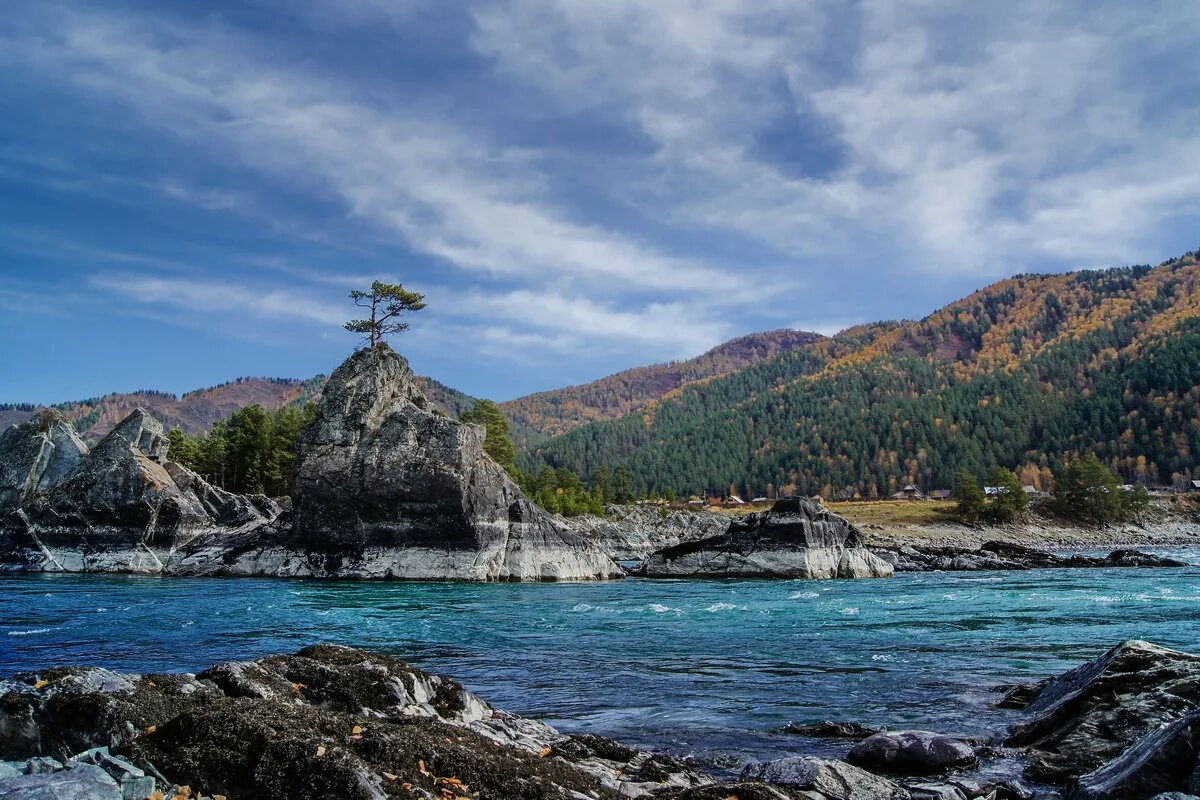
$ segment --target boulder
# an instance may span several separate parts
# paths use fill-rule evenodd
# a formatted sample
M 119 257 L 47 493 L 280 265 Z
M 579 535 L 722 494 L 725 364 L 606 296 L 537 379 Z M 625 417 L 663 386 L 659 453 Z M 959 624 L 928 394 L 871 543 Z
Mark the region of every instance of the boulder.
M 1195 792 L 1200 789 L 1200 712 L 1194 712 L 1164 728 L 1150 732 L 1120 755 L 1100 768 L 1080 777 L 1067 793 L 1070 800 L 1131 800 L 1165 792 Z
M 977 761 L 975 750 L 965 742 L 951 737 L 925 731 L 908 730 L 904 731 L 888 731 L 877 733 L 861 741 L 850 751 L 847 760 L 866 769 L 910 775 L 932 775 L 973 765 Z
M 740 774 L 743 779 L 767 782 L 814 793 L 828 800 L 908 800 L 910 796 L 906 790 L 892 781 L 839 760 L 805 756 L 797 756 L 748 765 Z
M 621 568 L 587 540 L 563 527 L 526 497 L 501 466 L 483 452 L 485 429 L 434 413 L 416 385 L 407 361 L 384 345 L 357 351 L 332 374 L 324 389 L 315 419 L 301 436 L 297 476 L 292 496 L 293 512 L 290 546 L 306 553 L 314 575 L 365 578 L 493 580 L 590 580 L 622 577 Z
M 893 574 L 893 567 L 871 553 L 865 546 L 862 531 L 843 518 L 830 512 L 818 503 L 802 497 L 789 497 L 777 501 L 770 510 L 749 514 L 731 524 L 724 534 L 659 550 L 647 559 L 639 573 L 649 577 L 700 577 L 847 578 L 887 577 Z
M 1120 643 L 1104 655 L 1043 684 L 1026 707 L 1027 718 L 1012 729 L 1005 744 L 1030 748 L 1030 778 L 1062 783 L 1098 769 L 1120 755 L 1132 744 L 1200 710 L 1200 657 L 1136 640 Z M 1029 692 L 1009 695 L 1027 697 Z
M 32 570 L 168 573 L 178 549 L 203 534 L 235 527 L 262 525 L 268 521 L 250 500 L 213 487 L 194 473 L 167 460 L 168 440 L 161 424 L 143 409 L 136 409 L 89 452 L 76 449 L 77 438 L 66 423 L 58 422 L 48 435 L 27 424 L 7 432 L 5 436 L 22 437 L 29 451 L 32 444 L 53 445 L 38 478 L 37 491 L 26 493 L 19 507 L 0 521 L 0 553 L 5 561 Z M 15 460 L 5 460 L 10 472 Z

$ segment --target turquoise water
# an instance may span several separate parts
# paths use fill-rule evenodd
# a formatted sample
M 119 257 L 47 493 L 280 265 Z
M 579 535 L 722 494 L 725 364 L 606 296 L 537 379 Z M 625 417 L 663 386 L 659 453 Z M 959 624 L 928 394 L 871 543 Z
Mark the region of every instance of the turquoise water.
M 974 734 L 996 729 L 1012 717 L 991 707 L 994 685 L 1059 673 L 1127 637 L 1200 652 L 1200 568 L 1170 570 L 1051 570 L 1010 573 L 921 574 L 874 581 L 701 582 L 627 580 L 619 583 L 519 585 L 364 583 L 49 575 L 0 576 L 0 673 L 81 662 L 137 671 L 198 670 L 219 660 L 254 657 L 325 641 L 382 649 L 460 680 L 501 708 L 543 718 L 567 730 L 586 730 L 730 767 L 742 760 L 816 748 L 836 752 L 837 744 L 808 742 L 779 731 L 789 721 L 846 720 Z M 1181 555 L 1200 562 L 1200 552 Z

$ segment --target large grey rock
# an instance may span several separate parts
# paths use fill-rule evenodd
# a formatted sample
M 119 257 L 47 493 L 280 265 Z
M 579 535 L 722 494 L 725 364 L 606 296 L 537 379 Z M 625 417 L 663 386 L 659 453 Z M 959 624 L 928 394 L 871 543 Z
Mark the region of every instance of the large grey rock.
M 199 536 L 246 526 L 264 525 L 268 520 L 249 499 L 216 489 L 185 468 L 167 461 L 168 440 L 161 424 L 142 409 L 135 410 L 88 453 L 75 449 L 76 438 L 66 423 L 56 423 L 48 439 L 54 446 L 32 494 L 26 493 L 18 508 L 0 520 L 0 555 L 5 562 L 30 570 L 169 573 L 178 550 Z M 26 451 L 47 437 L 27 424 L 5 434 L 24 439 Z M 0 452 L 9 470 L 20 462 Z
M 79 764 L 67 769 L 56 772 L 25 775 L 0 779 L 0 800 L 123 800 L 121 786 L 101 768 L 88 764 Z
M 0 515 L 14 511 L 40 491 L 45 491 L 56 485 L 77 466 L 87 453 L 87 448 L 69 424 L 47 415 L 11 427 L 0 433 Z
M 1140 800 L 1162 792 L 1183 792 L 1194 793 L 1200 790 L 1200 712 L 1194 712 L 1168 726 L 1149 733 L 1119 756 L 1103 766 L 1081 777 L 1068 793 L 1070 800 Z
M 780 578 L 862 578 L 891 576 L 894 571 L 892 566 L 874 555 L 865 547 L 862 532 L 848 521 L 807 498 L 792 497 L 778 500 L 769 511 L 750 514 L 734 522 L 724 534 L 663 549 L 652 554 L 643 565 L 642 574 L 651 577 L 757 577 Z
M 417 387 L 407 361 L 385 346 L 360 350 L 340 366 L 326 383 L 315 419 L 302 435 L 293 499 L 292 546 L 307 553 L 313 574 L 370 578 L 494 580 L 590 580 L 622 577 L 621 568 L 588 541 L 556 523 L 552 517 L 527 499 L 505 471 L 483 452 L 484 429 L 433 413 Z
M 1031 748 L 1029 776 L 1060 783 L 1099 769 L 1125 751 L 1129 745 L 1200 710 L 1200 657 L 1135 640 L 1121 643 L 1102 656 L 1042 685 L 1027 706 L 1028 719 L 1012 728 L 1006 744 Z M 1022 690 L 1012 696 L 1028 697 L 1030 693 Z
M 816 793 L 829 800 L 908 800 L 910 795 L 906 790 L 894 782 L 839 760 L 805 756 L 798 756 L 747 765 L 740 774 L 743 779 L 762 781 Z
M 886 731 L 875 734 L 858 743 L 849 753 L 847 761 L 867 769 L 914 775 L 931 775 L 969 766 L 976 762 L 976 754 L 973 748 L 961 740 L 928 731 L 909 730 L 905 731 Z

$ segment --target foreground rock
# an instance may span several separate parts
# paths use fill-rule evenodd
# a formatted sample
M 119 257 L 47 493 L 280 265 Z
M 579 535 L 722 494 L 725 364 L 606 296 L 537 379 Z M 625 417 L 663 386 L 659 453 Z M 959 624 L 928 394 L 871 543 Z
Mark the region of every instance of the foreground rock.
M 1019 570 L 1042 568 L 1166 567 L 1191 566 L 1186 562 L 1133 550 L 1117 550 L 1102 558 L 1078 554 L 1062 556 L 1024 545 L 999 541 L 989 541 L 975 549 L 946 546 L 905 545 L 886 548 L 879 547 L 871 548 L 874 554 L 894 567 L 896 572 Z
M 0 683 L 0 759 L 69 758 L 73 754 L 101 746 L 147 776 L 163 775 L 158 788 L 188 784 L 196 793 L 263 800 L 326 797 L 349 800 L 386 797 L 613 798 L 716 783 L 667 757 L 638 751 L 599 737 L 563 735 L 543 723 L 504 714 L 451 680 L 422 672 L 390 657 L 342 647 L 317 646 L 293 655 L 219 665 L 199 675 L 123 675 L 99 669 L 57 669 Z
M 47 417 L 16 426 L 0 434 L 0 566 L 20 570 L 134 572 L 179 575 L 289 576 L 368 579 L 462 580 L 585 580 L 623 577 L 621 569 L 601 551 L 529 501 L 500 466 L 483 452 L 483 427 L 455 422 L 428 409 L 405 360 L 384 346 L 356 352 L 328 379 L 315 420 L 303 434 L 290 514 L 264 496 L 243 497 L 216 488 L 170 459 L 162 425 L 139 408 L 89 452 L 67 424 Z
M 1030 749 L 1028 775 L 1037 780 L 1074 785 L 1078 796 L 1092 798 L 1145 797 L 1167 791 L 1195 792 L 1190 776 L 1200 765 L 1196 757 L 1196 712 L 1200 711 L 1200 657 L 1139 641 L 1126 641 L 1100 657 L 1055 679 L 1009 693 L 1008 705 L 1026 708 L 1028 719 L 1012 729 L 1006 744 Z
M 913 775 L 934 775 L 973 765 L 977 761 L 975 750 L 963 741 L 939 734 L 923 731 L 884 731 L 870 736 L 856 745 L 848 754 L 848 761 L 861 767 L 877 771 Z
M 586 515 L 559 520 L 566 526 L 587 538 L 612 558 L 619 561 L 641 561 L 655 551 L 681 544 L 705 539 L 725 533 L 733 520 L 728 516 L 704 510 L 697 511 L 645 504 L 608 506 L 606 518 Z
M 647 559 L 639 573 L 651 577 L 863 578 L 891 576 L 894 567 L 872 554 L 865 546 L 862 533 L 845 519 L 806 498 L 793 497 L 778 500 L 769 511 L 750 514 L 734 522 L 724 534 L 667 548 L 654 553 Z
M 747 766 L 742 773 L 743 778 L 785 786 L 831 800 L 909 800 L 909 792 L 894 782 L 844 762 L 831 759 L 803 756 L 797 756 Z

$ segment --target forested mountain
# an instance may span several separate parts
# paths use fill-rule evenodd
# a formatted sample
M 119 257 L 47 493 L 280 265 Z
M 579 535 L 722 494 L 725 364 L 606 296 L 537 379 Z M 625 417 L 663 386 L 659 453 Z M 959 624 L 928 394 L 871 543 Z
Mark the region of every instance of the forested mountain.
M 215 423 L 248 406 L 258 405 L 270 412 L 289 405 L 302 406 L 318 396 L 326 380 L 325 374 L 305 380 L 277 378 L 245 377 L 212 387 L 188 392 L 181 396 L 154 390 L 119 393 L 53 405 L 88 441 L 97 441 L 137 407 L 146 408 L 169 429 L 177 427 L 191 435 L 209 432 Z M 432 379 L 417 377 L 418 384 L 433 404 L 455 417 L 474 403 L 474 399 Z M 31 403 L 0 405 L 0 430 L 32 417 L 38 408 Z
M 562 465 L 587 476 L 602 467 L 628 467 L 638 490 L 682 494 L 735 491 L 748 496 L 778 492 L 884 495 L 911 481 L 926 488 L 949 486 L 958 467 L 980 474 L 995 464 L 1017 469 L 1023 482 L 1039 486 L 1052 482 L 1051 468 L 1065 457 L 1093 451 L 1127 480 L 1176 484 L 1200 473 L 1200 266 L 1194 253 L 1159 265 L 1052 275 L 1022 275 L 994 284 L 917 322 L 866 325 L 782 354 L 730 374 L 688 386 L 617 420 L 594 422 L 546 442 L 521 458 L 525 469 Z
M 726 342 L 692 359 L 632 368 L 589 383 L 538 393 L 501 403 L 501 407 L 514 425 L 514 435 L 520 445 L 535 444 L 547 436 L 559 435 L 592 421 L 617 419 L 688 384 L 731 373 L 779 354 L 805 346 L 823 338 L 818 334 L 796 330 L 782 329 L 742 336 Z

